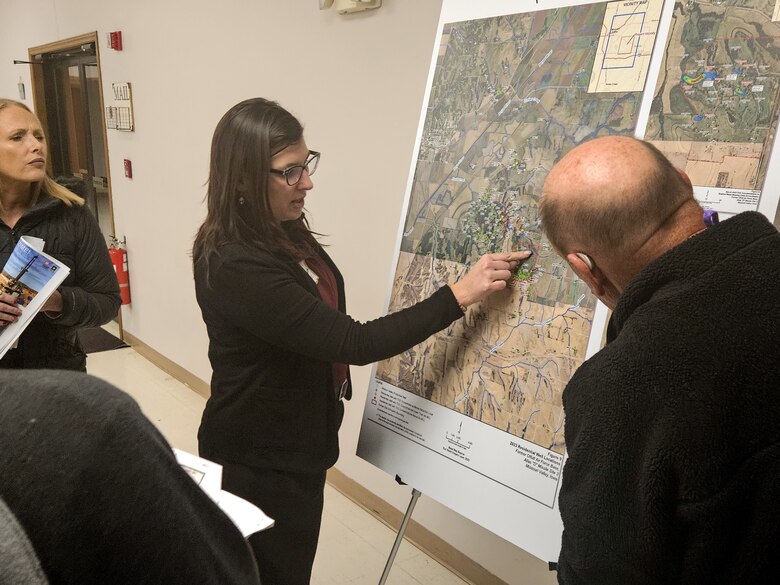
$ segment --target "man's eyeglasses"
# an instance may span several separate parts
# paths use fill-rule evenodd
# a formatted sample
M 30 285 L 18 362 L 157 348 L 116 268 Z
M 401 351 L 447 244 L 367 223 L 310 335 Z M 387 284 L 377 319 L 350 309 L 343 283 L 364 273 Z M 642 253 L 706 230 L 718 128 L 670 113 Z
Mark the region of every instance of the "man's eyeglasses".
M 312 176 L 316 171 L 320 157 L 321 152 L 311 151 L 308 152 L 308 158 L 304 164 L 300 165 L 294 165 L 282 170 L 274 169 L 270 169 L 271 173 L 284 176 L 285 180 L 289 186 L 293 186 L 297 184 L 302 177 L 304 169 L 305 169 L 308 175 Z

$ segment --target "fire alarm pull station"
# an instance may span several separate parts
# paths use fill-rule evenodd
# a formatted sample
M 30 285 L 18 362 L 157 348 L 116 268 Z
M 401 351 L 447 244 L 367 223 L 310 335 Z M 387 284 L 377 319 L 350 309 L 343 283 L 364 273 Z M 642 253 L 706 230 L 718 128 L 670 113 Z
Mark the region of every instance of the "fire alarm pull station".
M 108 47 L 117 51 L 122 51 L 123 48 L 122 43 L 122 31 L 115 31 L 107 33 Z
M 131 179 L 132 179 L 132 164 L 130 160 L 128 159 L 124 159 L 124 174 L 126 178 Z

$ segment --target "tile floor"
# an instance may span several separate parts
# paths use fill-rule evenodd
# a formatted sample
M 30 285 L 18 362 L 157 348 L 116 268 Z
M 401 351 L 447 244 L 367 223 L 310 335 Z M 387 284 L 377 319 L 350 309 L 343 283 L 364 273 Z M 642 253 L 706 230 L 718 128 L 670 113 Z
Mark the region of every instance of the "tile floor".
M 395 533 L 333 488 L 326 486 L 324 515 L 319 548 L 313 572 L 312 585 L 369 585 L 378 583 L 395 537 Z M 158 427 L 174 447 L 197 453 L 196 435 L 205 399 L 157 367 L 130 348 L 91 354 L 88 358 L 88 371 L 124 390 L 134 397 L 144 412 Z M 463 585 L 467 583 L 405 540 L 400 548 L 388 580 L 388 585 Z

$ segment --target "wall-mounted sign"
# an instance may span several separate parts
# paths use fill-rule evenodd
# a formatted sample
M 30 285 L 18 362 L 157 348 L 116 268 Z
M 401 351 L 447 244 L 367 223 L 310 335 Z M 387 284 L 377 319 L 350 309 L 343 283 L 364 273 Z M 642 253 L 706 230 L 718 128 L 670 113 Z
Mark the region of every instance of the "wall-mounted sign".
M 124 131 L 134 131 L 134 124 L 131 83 L 127 82 L 121 83 L 112 83 L 113 100 L 111 104 L 106 107 L 106 123 L 108 129 L 114 129 Z

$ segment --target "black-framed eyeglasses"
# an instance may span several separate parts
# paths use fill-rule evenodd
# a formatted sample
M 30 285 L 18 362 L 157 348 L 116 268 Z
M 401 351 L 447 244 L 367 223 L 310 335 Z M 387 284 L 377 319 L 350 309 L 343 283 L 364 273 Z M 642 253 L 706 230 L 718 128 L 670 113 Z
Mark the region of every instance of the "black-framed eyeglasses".
M 310 150 L 308 153 L 308 157 L 305 163 L 301 165 L 294 165 L 282 170 L 274 169 L 270 169 L 271 173 L 284 176 L 286 181 L 289 186 L 294 186 L 301 180 L 304 169 L 310 177 L 315 173 L 318 165 L 321 153 L 319 152 Z

